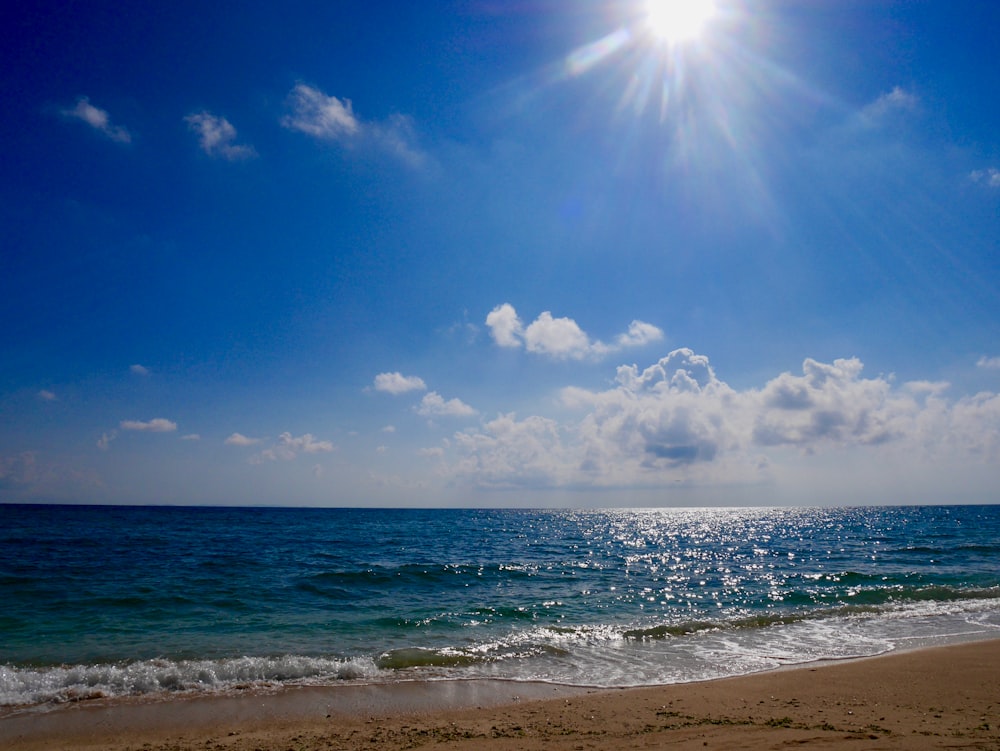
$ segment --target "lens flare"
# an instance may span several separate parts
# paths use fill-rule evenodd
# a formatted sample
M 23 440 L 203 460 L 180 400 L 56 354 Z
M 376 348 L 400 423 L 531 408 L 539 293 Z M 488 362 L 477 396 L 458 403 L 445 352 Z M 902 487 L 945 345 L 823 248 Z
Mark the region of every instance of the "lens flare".
M 687 42 L 698 39 L 705 27 L 716 13 L 715 0 L 646 0 L 646 23 L 651 33 L 657 38 L 671 44 Z

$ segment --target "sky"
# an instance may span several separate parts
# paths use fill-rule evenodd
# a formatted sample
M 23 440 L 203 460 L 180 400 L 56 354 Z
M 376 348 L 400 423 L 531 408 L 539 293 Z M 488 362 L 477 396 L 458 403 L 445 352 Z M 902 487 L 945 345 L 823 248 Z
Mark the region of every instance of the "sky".
M 0 17 L 0 502 L 367 506 L 689 506 L 1000 502 L 1000 3 L 971 0 L 687 0 L 680 12 L 667 0 L 432 0 L 425 2 L 37 2 L 5 4 Z

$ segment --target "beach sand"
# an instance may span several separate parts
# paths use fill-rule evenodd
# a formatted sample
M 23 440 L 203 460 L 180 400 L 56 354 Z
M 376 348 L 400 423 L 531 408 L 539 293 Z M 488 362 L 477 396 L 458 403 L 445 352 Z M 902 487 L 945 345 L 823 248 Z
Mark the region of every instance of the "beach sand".
M 412 683 L 392 687 L 288 689 L 274 695 L 96 706 L 85 703 L 42 714 L 23 714 L 0 719 L 0 746 L 9 751 L 49 749 L 173 750 L 226 751 L 350 749 L 467 749 L 504 751 L 618 749 L 788 749 L 798 747 L 840 749 L 1000 749 L 1000 639 L 897 653 L 875 658 L 801 667 L 718 681 L 607 691 L 489 682 Z

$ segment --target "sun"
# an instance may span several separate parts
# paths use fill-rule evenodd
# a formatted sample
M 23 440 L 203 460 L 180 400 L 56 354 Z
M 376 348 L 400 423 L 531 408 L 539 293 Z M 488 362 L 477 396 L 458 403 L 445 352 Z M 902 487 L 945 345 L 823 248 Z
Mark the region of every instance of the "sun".
M 716 12 L 715 0 L 646 0 L 645 6 L 647 27 L 654 37 L 669 44 L 679 44 L 697 40 Z

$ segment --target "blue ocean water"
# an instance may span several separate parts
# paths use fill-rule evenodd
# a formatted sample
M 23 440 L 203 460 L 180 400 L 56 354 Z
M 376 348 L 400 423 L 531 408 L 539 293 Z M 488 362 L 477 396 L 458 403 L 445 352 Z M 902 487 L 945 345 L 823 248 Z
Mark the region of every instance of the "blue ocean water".
M 752 509 L 587 510 L 397 510 L 0 506 L 0 707 L 17 708 L 91 698 L 253 690 L 281 685 L 484 678 L 546 681 L 589 686 L 629 686 L 713 678 L 821 659 L 845 658 L 950 641 L 1000 636 L 1000 506 Z

